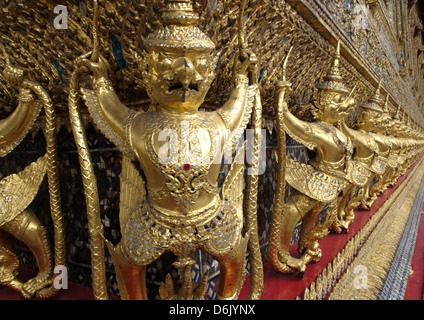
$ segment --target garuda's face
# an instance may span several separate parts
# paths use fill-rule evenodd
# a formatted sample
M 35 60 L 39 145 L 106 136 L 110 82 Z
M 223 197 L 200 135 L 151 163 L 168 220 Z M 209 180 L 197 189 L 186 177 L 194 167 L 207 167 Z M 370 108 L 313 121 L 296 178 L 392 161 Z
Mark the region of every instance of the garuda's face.
M 358 128 L 363 130 L 367 132 L 380 132 L 381 130 L 381 113 L 377 111 L 373 110 L 362 110 L 358 118 L 357 125 Z
M 213 63 L 211 54 L 205 51 L 158 48 L 160 49 L 152 49 L 150 53 L 149 74 L 151 93 L 151 98 L 161 106 L 170 109 L 177 111 L 196 111 L 204 101 L 213 79 Z
M 396 128 L 396 124 L 394 123 L 392 118 L 388 118 L 390 119 L 387 119 L 386 124 L 385 122 L 386 132 L 387 134 L 395 136 L 393 135 L 395 134 L 393 134 Z
M 402 127 L 400 122 L 393 122 L 391 127 L 390 128 L 390 134 L 394 136 L 398 136 L 400 134 Z
M 313 102 L 314 100 L 314 106 L 318 109 L 313 112 L 315 117 L 320 120 L 330 123 L 335 123 L 347 117 L 353 109 L 355 105 L 354 99 L 350 98 L 345 94 L 340 93 L 321 90 L 319 90 L 314 93 Z
M 383 114 L 383 115 L 380 116 L 378 124 L 378 132 L 386 134 L 386 133 L 390 132 L 392 125 L 391 117 Z

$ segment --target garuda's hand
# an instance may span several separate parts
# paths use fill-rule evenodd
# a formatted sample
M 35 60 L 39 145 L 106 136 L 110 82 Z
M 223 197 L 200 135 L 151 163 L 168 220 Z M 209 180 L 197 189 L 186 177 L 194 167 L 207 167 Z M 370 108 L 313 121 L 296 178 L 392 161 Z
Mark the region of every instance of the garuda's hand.
M 233 72 L 234 76 L 241 75 L 248 77 L 248 79 L 253 79 L 257 77 L 256 73 L 257 69 L 258 60 L 257 57 L 252 51 L 248 50 L 243 50 L 243 52 L 241 52 L 237 53 L 235 57 L 234 64 Z
M 3 76 L 8 85 L 9 85 L 15 88 L 19 88 L 21 86 L 25 79 L 27 75 L 27 70 L 23 68 L 17 67 L 7 66 L 3 72 Z
M 101 56 L 99 58 L 97 62 L 94 62 L 89 59 L 93 52 L 89 52 L 77 58 L 75 61 L 76 66 L 79 67 L 84 66 L 88 68 L 93 74 L 95 79 L 106 78 L 108 77 L 108 72 L 109 66 L 107 60 Z

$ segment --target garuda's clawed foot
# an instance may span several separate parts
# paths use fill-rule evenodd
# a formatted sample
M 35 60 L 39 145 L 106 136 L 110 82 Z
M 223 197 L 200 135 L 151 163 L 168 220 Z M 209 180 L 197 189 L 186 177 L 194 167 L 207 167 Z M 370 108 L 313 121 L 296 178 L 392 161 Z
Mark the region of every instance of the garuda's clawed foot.
M 30 298 L 34 297 L 37 292 L 51 285 L 52 285 L 53 281 L 51 275 L 51 273 L 47 272 L 45 273 L 40 273 L 34 278 L 27 281 L 22 287 L 22 291 L 24 295 L 26 298 Z
M 372 205 L 371 201 L 362 201 L 359 207 L 362 210 L 369 211 L 371 208 L 371 203 Z
M 338 219 L 334 221 L 331 227 L 331 231 L 337 234 L 341 234 L 345 232 L 347 228 L 346 226 L 346 222 L 341 220 L 338 220 Z
M 306 264 L 301 259 L 295 258 L 291 256 L 285 256 L 283 260 L 283 261 L 288 267 L 292 268 L 295 272 L 297 271 L 300 273 L 304 273 L 306 269 Z
M 23 289 L 23 282 L 22 282 L 16 278 L 16 274 L 17 274 L 16 270 L 12 271 L 8 269 L 1 265 L 0 266 L 0 285 L 8 287 L 15 291 L 19 292 L 25 299 L 29 299 L 30 297 Z

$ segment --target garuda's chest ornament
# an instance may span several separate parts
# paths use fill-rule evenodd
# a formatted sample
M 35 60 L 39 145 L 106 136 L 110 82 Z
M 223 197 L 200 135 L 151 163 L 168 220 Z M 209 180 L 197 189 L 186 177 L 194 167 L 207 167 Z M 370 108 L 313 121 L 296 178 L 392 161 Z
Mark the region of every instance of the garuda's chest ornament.
M 216 141 L 218 129 L 217 126 L 206 112 L 201 112 L 199 116 L 190 121 L 170 118 L 159 114 L 154 115 L 145 131 L 143 139 L 145 142 L 145 150 L 151 163 L 157 168 L 165 180 L 165 184 L 162 188 L 154 190 L 149 188 L 149 196 L 157 202 L 162 200 L 167 197 L 172 197 L 178 207 L 185 213 L 189 213 L 191 207 L 197 200 L 202 190 L 210 194 L 217 194 L 217 184 L 213 185 L 209 182 L 208 177 L 211 170 L 211 166 L 217 158 L 218 152 L 219 141 Z M 170 138 L 160 146 L 156 148 L 156 141 L 162 132 Z

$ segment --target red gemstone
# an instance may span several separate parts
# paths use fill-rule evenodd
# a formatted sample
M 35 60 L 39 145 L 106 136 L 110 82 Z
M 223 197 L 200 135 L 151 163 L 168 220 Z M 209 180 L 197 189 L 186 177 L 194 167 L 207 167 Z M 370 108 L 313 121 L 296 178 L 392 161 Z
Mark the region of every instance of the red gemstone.
M 191 164 L 185 164 L 184 167 L 185 170 L 189 170 L 191 166 L 189 165 Z

